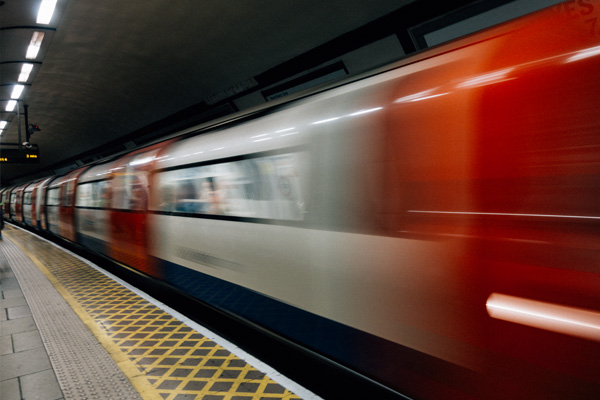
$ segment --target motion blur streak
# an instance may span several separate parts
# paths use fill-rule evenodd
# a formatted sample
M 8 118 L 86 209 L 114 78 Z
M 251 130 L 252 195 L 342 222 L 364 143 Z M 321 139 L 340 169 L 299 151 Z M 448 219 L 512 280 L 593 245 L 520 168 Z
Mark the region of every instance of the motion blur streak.
M 450 94 L 447 92 L 436 94 L 431 94 L 438 88 L 433 88 L 435 89 L 431 89 L 410 95 L 399 98 L 395 100 L 395 103 L 414 102 L 425 100 L 442 96 Z
M 478 76 L 467 80 L 457 85 L 458 88 L 465 87 L 474 87 L 503 82 L 509 80 L 516 78 L 507 78 L 508 74 L 516 68 L 508 68 L 502 70 Z
M 468 215 L 487 216 L 506 216 L 523 217 L 546 218 L 555 218 L 578 219 L 583 219 L 600 220 L 600 217 L 593 216 L 569 215 L 534 214 L 514 213 L 503 213 L 481 212 L 470 212 L 448 211 L 436 211 L 414 210 L 409 210 L 406 212 L 413 213 L 440 214 Z
M 568 58 L 566 62 L 571 62 L 580 60 L 586 58 L 595 56 L 600 55 L 600 46 L 589 48 L 579 51 L 572 56 Z
M 486 307 L 489 315 L 494 318 L 529 326 L 596 341 L 600 341 L 600 313 L 581 309 L 532 300 L 501 294 L 493 293 L 487 300 Z

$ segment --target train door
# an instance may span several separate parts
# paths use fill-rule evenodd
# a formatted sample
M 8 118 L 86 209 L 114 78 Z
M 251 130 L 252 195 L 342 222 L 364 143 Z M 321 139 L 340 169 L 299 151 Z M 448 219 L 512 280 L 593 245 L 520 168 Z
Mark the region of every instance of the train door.
M 16 187 L 13 187 L 10 191 L 9 193 L 7 209 L 5 215 L 9 220 L 13 220 L 16 212 L 16 198 L 17 194 L 16 191 Z
M 2 211 L 5 219 L 6 218 L 8 217 L 9 205 L 9 199 L 11 188 L 6 188 L 2 190 L 1 200 L 2 202 Z
M 94 166 L 87 170 L 79 177 L 75 205 L 75 218 L 78 243 L 88 248 L 107 256 L 109 255 L 110 232 L 111 198 L 111 186 L 112 172 L 114 168 L 119 162 L 117 159 L 109 162 Z
M 72 172 L 63 179 L 61 181 L 59 189 L 59 195 L 58 230 L 59 235 L 62 237 L 75 242 L 76 241 L 75 218 L 75 204 L 77 181 L 79 177 L 87 167 L 83 167 Z
M 150 170 L 161 149 L 166 145 L 160 144 L 124 156 L 120 161 L 113 175 L 112 183 L 111 234 L 111 241 L 108 255 L 114 259 L 150 275 L 158 277 L 158 272 L 148 253 L 149 236 L 148 231 L 148 207 Z
M 36 203 L 37 209 L 36 213 L 37 219 L 36 226 L 40 229 L 45 230 L 49 230 L 47 214 L 48 190 L 49 186 L 55 177 L 51 177 L 43 181 L 39 186 L 37 193 L 37 198 Z
M 45 205 L 45 223 L 42 224 L 43 229 L 58 235 L 59 233 L 59 227 L 60 189 L 60 184 L 64 177 L 61 177 L 52 182 L 52 184 L 48 185 L 47 190 Z
M 22 205 L 23 215 L 23 221 L 26 225 L 33 226 L 33 221 L 32 217 L 33 213 L 33 193 L 34 189 L 37 184 L 37 182 L 28 185 L 24 188 L 23 195 Z
M 9 196 L 10 192 L 10 188 L 4 188 L 6 189 L 2 189 L 1 196 L 1 206 L 0 204 L 1 209 L 0 211 L 2 214 L 2 218 L 5 219 L 8 217 L 7 211 L 8 207 Z
M 23 193 L 25 184 L 20 186 L 13 191 L 14 196 L 11 196 L 11 216 L 15 222 L 23 222 Z
M 35 228 L 37 227 L 37 194 L 39 190 L 40 184 L 41 186 L 41 181 L 38 181 L 33 184 L 31 196 L 31 215 L 29 223 L 29 225 Z

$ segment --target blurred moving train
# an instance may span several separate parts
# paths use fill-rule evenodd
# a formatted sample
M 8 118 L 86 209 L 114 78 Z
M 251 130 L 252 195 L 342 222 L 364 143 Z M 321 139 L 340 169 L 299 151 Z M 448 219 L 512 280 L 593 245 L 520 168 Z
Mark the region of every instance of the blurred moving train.
M 567 399 L 600 398 L 600 31 L 600 1 L 570 1 L 416 55 L 362 78 L 232 118 L 70 173 L 1 190 L 7 217 L 15 222 L 58 235 L 147 274 L 216 307 L 243 318 L 356 371 L 396 391 L 415 398 L 490 398 Z

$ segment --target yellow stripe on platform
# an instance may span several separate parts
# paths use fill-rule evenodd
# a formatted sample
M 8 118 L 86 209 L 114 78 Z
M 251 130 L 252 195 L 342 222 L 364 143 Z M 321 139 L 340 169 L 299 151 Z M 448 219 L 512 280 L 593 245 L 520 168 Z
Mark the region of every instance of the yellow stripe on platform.
M 219 345 L 195 331 L 188 326 L 75 257 L 36 237 L 18 230 L 11 230 L 8 235 L 37 265 L 109 353 L 144 399 L 177 400 L 248 400 L 271 399 L 290 400 L 299 398 L 264 374 Z

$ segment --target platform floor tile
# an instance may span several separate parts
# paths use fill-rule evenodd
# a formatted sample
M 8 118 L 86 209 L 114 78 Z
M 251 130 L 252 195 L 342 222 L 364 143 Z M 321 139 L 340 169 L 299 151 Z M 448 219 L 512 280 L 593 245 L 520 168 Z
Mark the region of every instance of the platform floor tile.
M 300 398 L 228 350 L 199 333 L 161 309 L 80 260 L 49 243 L 20 230 L 11 230 L 5 233 L 34 261 L 118 363 L 122 356 L 135 366 L 136 371 L 123 371 L 131 379 L 130 375 L 143 374 L 149 384 L 163 400 L 239 400 L 296 399 Z M 114 354 L 115 345 L 119 354 Z

